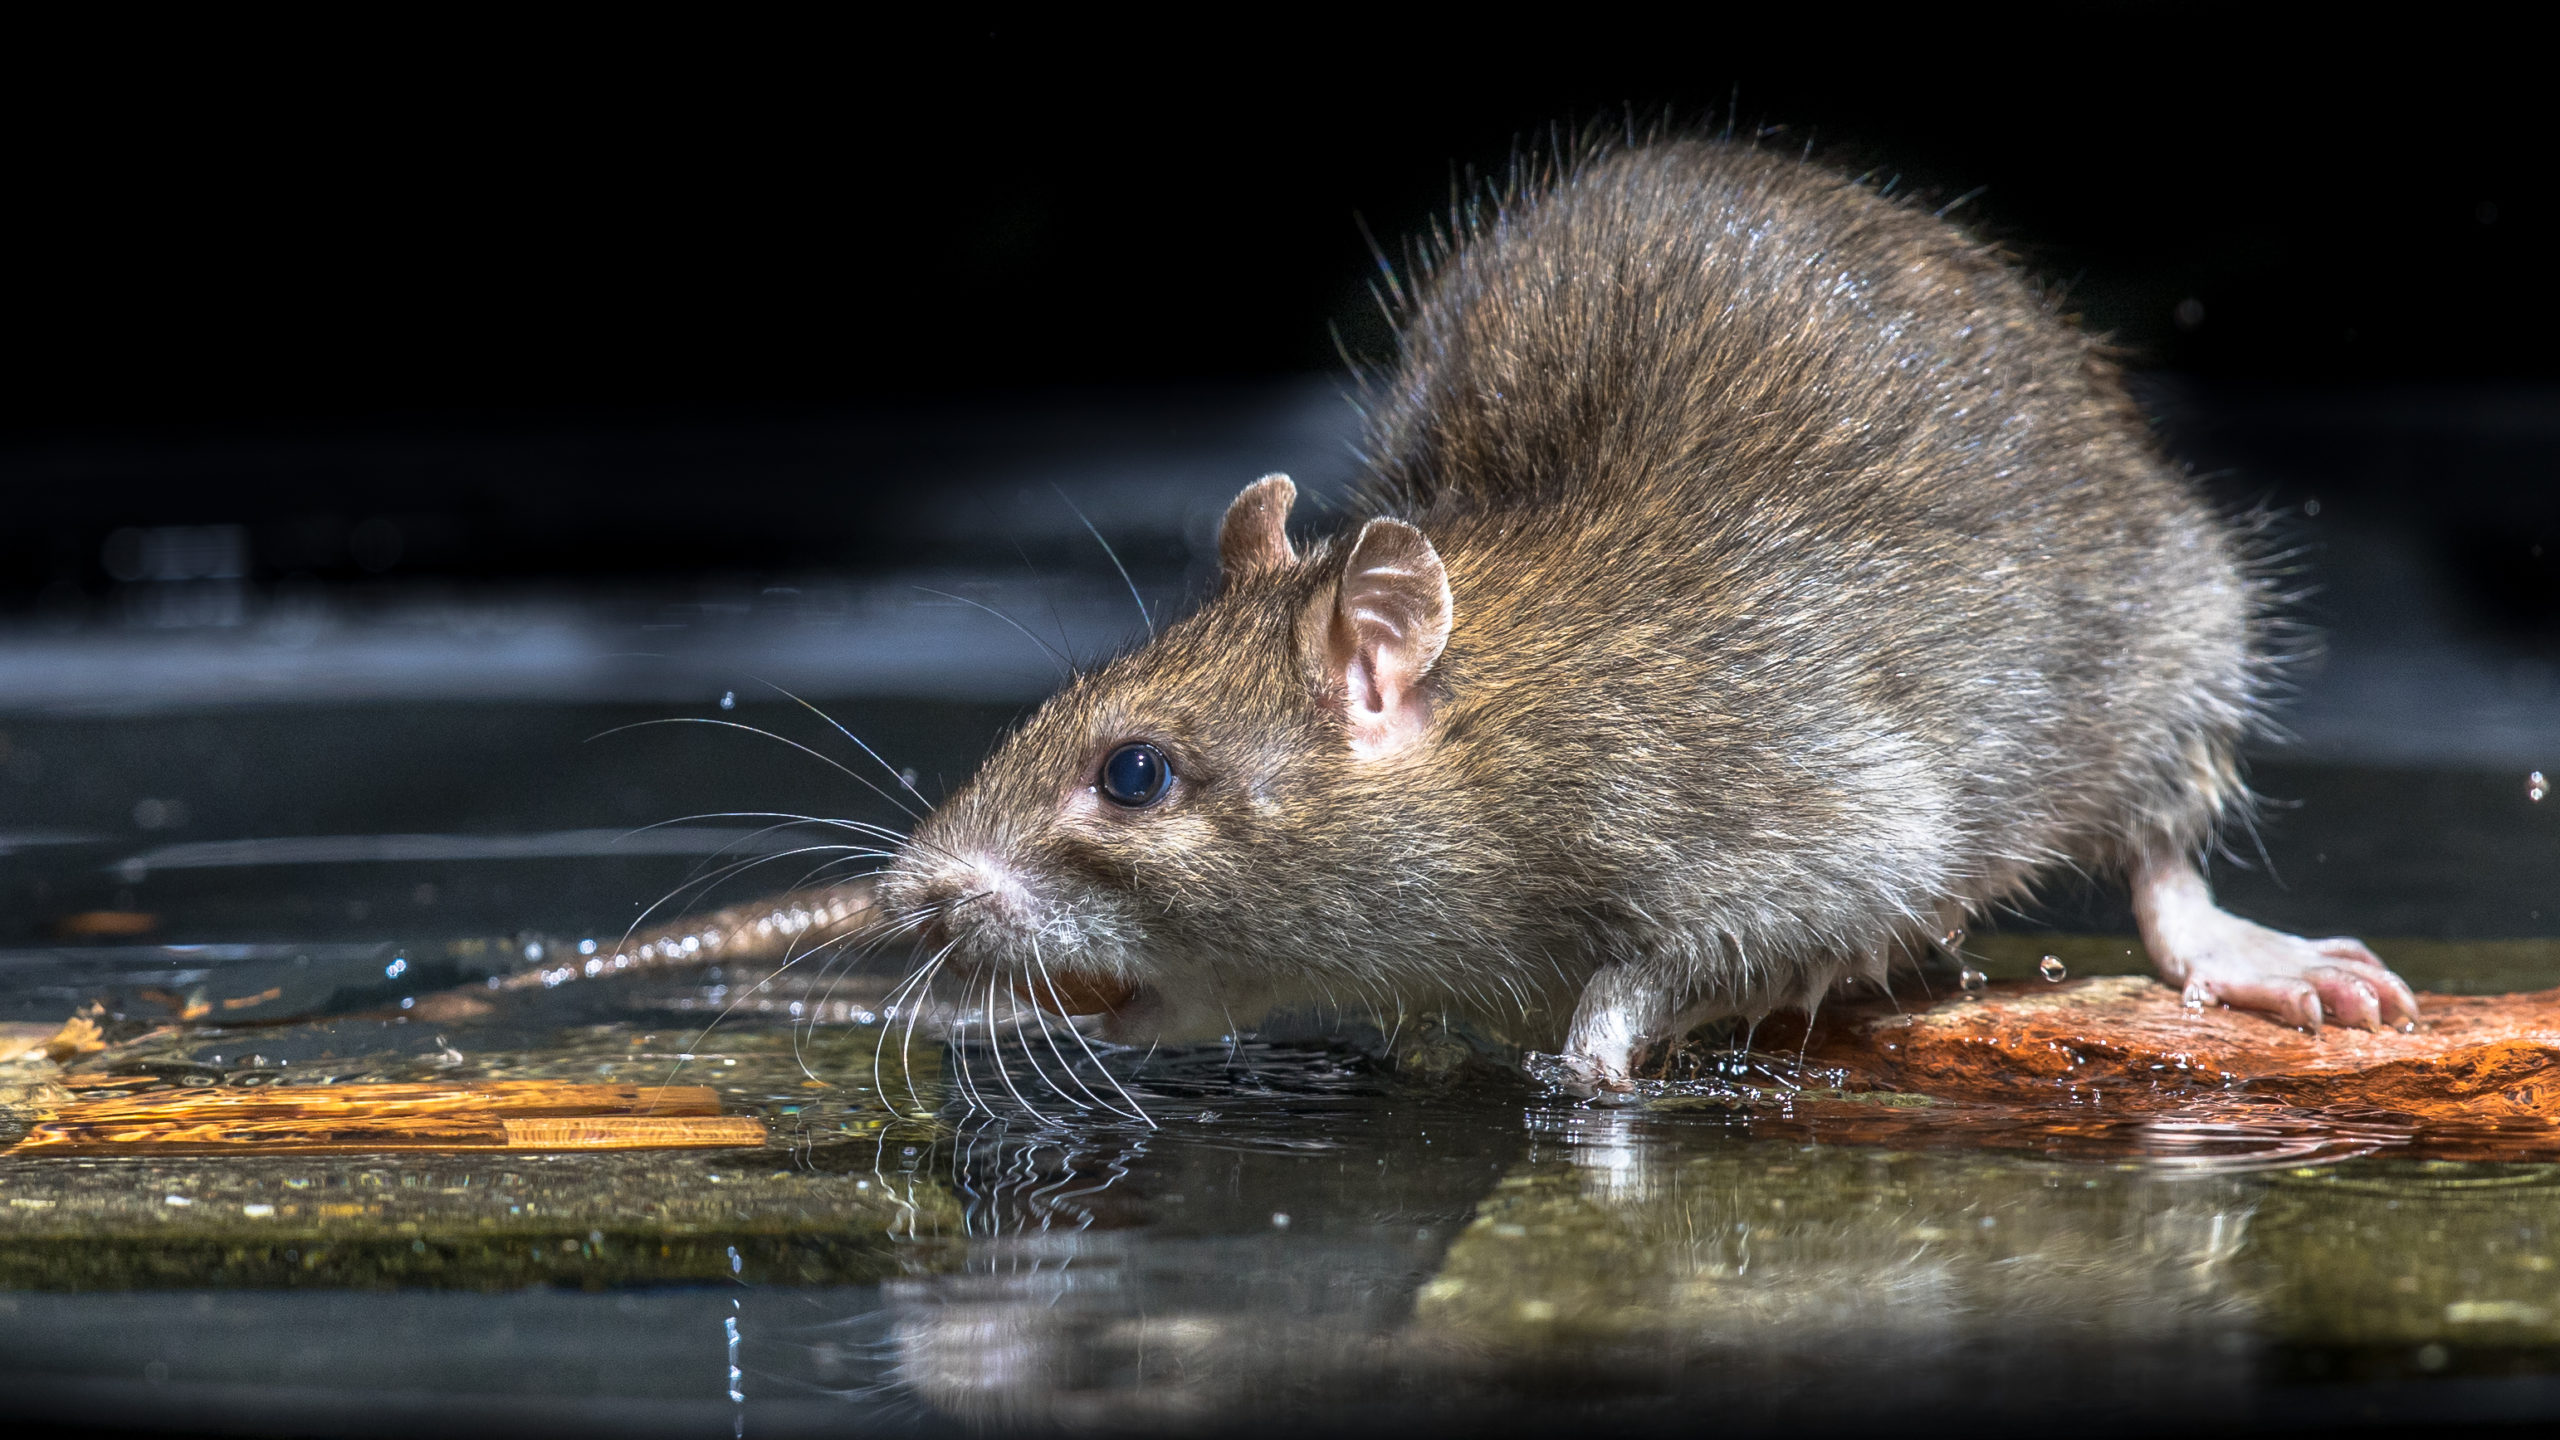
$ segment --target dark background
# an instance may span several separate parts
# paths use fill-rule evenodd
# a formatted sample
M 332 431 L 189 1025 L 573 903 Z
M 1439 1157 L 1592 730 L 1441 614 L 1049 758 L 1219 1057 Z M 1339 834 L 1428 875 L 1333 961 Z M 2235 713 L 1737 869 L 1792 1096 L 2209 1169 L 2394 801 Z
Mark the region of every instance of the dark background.
M 2554 373 L 2549 139 L 2536 47 L 2496 20 L 2449 12 L 2350 32 L 2337 17 L 2250 29 L 2210 8 L 2119 6 L 2070 11 L 1703 13 L 1682 25 L 1558 14 L 1496 30 L 1350 17 L 1118 27 L 1088 22 L 762 28 L 622 16 L 559 28 L 438 11 L 386 26 L 153 16 L 86 33 L 19 30 L 0 51 L 0 248 L 9 278 L 0 326 L 0 607 L 79 614 L 110 587 L 104 538 L 121 525 L 257 524 L 252 575 L 360 579 L 386 566 L 350 535 L 374 514 L 398 516 L 401 575 L 570 577 L 865 560 L 843 528 L 802 525 L 808 504 L 860 505 L 882 480 L 857 463 L 684 465 L 662 474 L 562 476 L 522 464 L 401 466 L 392 453 L 460 433 L 523 449 L 539 438 L 961 411 L 1027 392 L 1114 393 L 1340 372 L 1339 353 L 1385 354 L 1361 221 L 1393 247 L 1446 208 L 1452 188 L 1565 125 L 1728 124 L 1938 198 L 2009 244 L 2142 367 L 2219 397 L 2316 386 L 2333 395 L 2544 381 Z M 384 457 L 322 472 L 201 461 L 206 448 L 321 439 Z M 113 451 L 117 466 L 63 469 L 62 456 Z M 2535 581 L 2501 581 L 2530 613 Z

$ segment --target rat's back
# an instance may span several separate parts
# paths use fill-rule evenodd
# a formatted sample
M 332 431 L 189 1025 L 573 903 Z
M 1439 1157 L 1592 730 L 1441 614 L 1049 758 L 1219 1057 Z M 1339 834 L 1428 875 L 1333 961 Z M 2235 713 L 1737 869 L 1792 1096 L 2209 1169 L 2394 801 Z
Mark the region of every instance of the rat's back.
M 1942 883 L 1972 903 L 2001 898 L 2054 859 L 2112 865 L 2151 845 L 2194 846 L 2242 796 L 2232 754 L 2257 709 L 2259 601 L 2235 534 L 2160 457 L 2112 366 L 2000 256 L 1934 215 L 1834 172 L 1750 148 L 1692 141 L 1621 152 L 1503 208 L 1435 269 L 1403 328 L 1404 363 L 1379 406 L 1372 435 L 1379 507 L 1444 538 L 1459 596 L 1451 664 L 1498 654 L 1523 691 L 1544 682 L 1573 697 L 1555 720 L 1597 712 L 1635 732 L 1686 741 L 1678 763 L 1737 771 L 1797 761 L 1835 766 L 1842 784 L 1801 815 L 1756 807 L 1770 835 L 1894 831 L 1895 795 L 1926 804 L 1899 828 L 1933 830 Z M 1562 592 L 1604 616 L 1613 663 L 1538 641 Z M 1823 813 L 1835 806 L 1868 812 L 1842 832 Z

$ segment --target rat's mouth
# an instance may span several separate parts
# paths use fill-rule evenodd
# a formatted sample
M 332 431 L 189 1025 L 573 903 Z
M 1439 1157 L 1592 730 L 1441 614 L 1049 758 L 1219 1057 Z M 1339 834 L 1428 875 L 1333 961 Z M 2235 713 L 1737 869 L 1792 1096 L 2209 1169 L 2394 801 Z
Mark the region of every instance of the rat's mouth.
M 1009 978 L 1014 995 L 1051 1013 L 1068 1017 L 1116 1013 L 1137 996 L 1137 985 L 1125 979 L 1053 967 L 1039 973 L 1016 973 Z
M 1025 972 L 1002 967 L 1002 983 L 1018 999 L 1052 1015 L 1076 1017 L 1117 1013 L 1137 998 L 1140 988 L 1136 982 L 1108 975 L 1099 975 L 1052 965 L 1041 971 Z M 977 965 L 955 965 L 952 971 L 962 977 L 964 991 L 990 997 L 988 967 Z

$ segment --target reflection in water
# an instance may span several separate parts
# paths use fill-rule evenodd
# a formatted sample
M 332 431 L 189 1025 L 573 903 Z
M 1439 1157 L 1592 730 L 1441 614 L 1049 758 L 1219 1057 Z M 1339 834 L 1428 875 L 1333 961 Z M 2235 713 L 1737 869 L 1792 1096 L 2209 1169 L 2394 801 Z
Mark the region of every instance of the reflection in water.
M 892 1282 L 880 1317 L 848 1316 L 832 1339 L 837 1394 L 982 1422 L 1153 1425 L 1300 1412 L 1376 1419 L 1441 1413 L 1454 1395 L 1534 1412 L 1561 1405 L 1642 1420 L 1709 1397 L 1736 1419 L 1769 1422 L 1999 1404 L 2064 1415 L 2112 1405 L 2204 1417 L 2232 1404 L 2253 1375 L 2263 1309 L 2240 1263 L 2264 1188 L 2251 1176 L 1846 1147 L 1756 1137 L 1730 1114 L 1557 1106 L 1518 1086 L 1497 1106 L 1472 1083 L 1434 1090 L 1388 1082 L 1335 1053 L 1245 1047 L 1156 1057 L 1123 1077 L 1169 1121 L 1160 1132 L 981 1119 L 938 1142 L 934 1163 L 962 1199 L 968 1245 L 955 1270 Z M 776 1385 L 816 1384 L 808 1338 L 777 1332 L 761 1355 Z M 877 1336 L 852 1385 L 848 1334 Z
M 1730 1112 L 1555 1105 L 1522 1087 L 1493 1105 L 1477 1086 L 1407 1087 L 1320 1052 L 1170 1055 L 1164 1077 L 1133 1065 L 1126 1079 L 1180 1118 L 1154 1134 L 986 1123 L 950 1138 L 937 1162 L 965 1200 L 970 1243 L 954 1271 L 895 1280 L 844 1331 L 874 1336 L 861 1383 L 839 1393 L 976 1423 L 1156 1427 L 1288 1415 L 1376 1424 L 1584 1417 L 1676 1425 L 1708 1404 L 1728 1431 L 2005 1415 L 2020 1422 L 2221 1423 L 2258 1411 L 2270 1380 L 2479 1368 L 2485 1355 L 2560 1343 L 2560 1306 L 2549 1299 L 2560 1213 L 2560 1169 L 2389 1161 L 2331 1164 L 2357 1151 L 2356 1137 L 2204 1126 L 2148 1136 L 2110 1160 L 2043 1160 L 1998 1151 L 1833 1145 L 1764 1132 Z M 810 1363 L 774 1336 L 775 1382 Z

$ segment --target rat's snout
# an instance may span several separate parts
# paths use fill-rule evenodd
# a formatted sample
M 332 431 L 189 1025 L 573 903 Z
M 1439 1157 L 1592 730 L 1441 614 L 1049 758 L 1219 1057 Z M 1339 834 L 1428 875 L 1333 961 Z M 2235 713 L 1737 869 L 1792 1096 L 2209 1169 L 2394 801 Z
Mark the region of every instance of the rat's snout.
M 954 947 L 982 960 L 1002 957 L 1038 928 L 1037 903 L 1014 866 L 1002 857 L 984 852 L 962 852 L 953 854 L 905 857 L 892 876 L 886 895 L 900 913 L 914 918 L 918 938 L 930 948 Z
M 909 850 L 885 877 L 881 894 L 886 906 L 908 926 L 926 953 L 949 962 L 951 973 L 987 985 L 992 971 L 1020 998 L 1055 1014 L 1076 1015 L 1118 1011 L 1130 1004 L 1138 989 L 1117 961 L 1097 953 L 1096 938 L 1119 939 L 1114 927 L 1097 923 L 1089 905 L 1055 893 L 1057 879 L 1030 876 L 1020 862 L 994 849 L 951 847 L 929 851 Z

